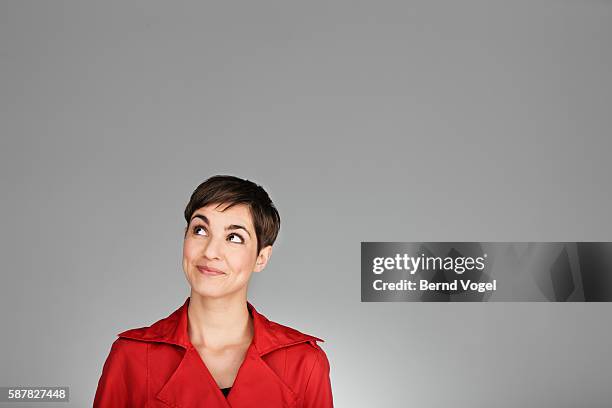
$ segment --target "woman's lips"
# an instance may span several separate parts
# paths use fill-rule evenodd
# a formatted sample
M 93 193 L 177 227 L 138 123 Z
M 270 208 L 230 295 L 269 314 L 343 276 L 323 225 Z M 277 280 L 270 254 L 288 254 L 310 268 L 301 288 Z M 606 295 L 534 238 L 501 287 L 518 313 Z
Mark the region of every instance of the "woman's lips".
M 218 270 L 211 268 L 204 267 L 200 266 L 197 266 L 197 269 L 203 274 L 211 276 L 224 275 L 224 273 Z

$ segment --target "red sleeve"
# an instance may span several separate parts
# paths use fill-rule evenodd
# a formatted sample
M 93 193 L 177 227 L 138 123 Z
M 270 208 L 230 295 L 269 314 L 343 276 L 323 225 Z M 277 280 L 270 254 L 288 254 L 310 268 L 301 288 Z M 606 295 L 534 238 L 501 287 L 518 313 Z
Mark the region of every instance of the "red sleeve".
M 303 408 L 333 408 L 333 402 L 330 378 L 330 365 L 327 357 L 324 351 L 317 345 L 316 346 L 317 357 L 307 383 L 305 391 L 304 404 Z
M 146 402 L 146 344 L 135 344 L 129 340 L 119 338 L 112 344 L 110 352 L 104 364 L 94 399 L 93 408 L 118 408 L 144 406 Z

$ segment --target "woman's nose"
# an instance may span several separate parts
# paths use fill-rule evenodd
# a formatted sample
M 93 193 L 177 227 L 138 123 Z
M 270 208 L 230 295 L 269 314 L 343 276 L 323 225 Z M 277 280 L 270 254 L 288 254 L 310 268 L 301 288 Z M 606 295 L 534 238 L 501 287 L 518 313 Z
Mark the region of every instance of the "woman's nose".
M 210 239 L 209 239 L 205 245 L 204 250 L 204 255 L 206 258 L 213 259 L 218 258 L 220 257 L 221 249 L 222 242 L 219 242 L 222 240 L 218 240 L 214 238 Z

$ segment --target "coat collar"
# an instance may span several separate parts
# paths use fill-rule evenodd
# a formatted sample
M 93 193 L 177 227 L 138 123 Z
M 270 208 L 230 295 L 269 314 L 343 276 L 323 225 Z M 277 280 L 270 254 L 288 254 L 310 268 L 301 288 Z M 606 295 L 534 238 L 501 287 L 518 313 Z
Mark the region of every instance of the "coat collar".
M 121 337 L 145 341 L 166 343 L 176 345 L 186 349 L 193 348 L 188 336 L 188 309 L 190 298 L 188 297 L 182 306 L 165 318 L 158 321 L 150 326 L 127 330 L 117 335 Z M 317 337 L 302 333 L 294 329 L 271 321 L 257 311 L 253 305 L 247 301 L 247 307 L 253 318 L 254 330 L 253 344 L 260 356 L 280 348 L 303 342 L 325 341 Z
M 174 408 L 200 407 L 247 408 L 257 408 L 263 406 L 270 406 L 288 408 L 296 408 L 299 398 L 295 391 L 285 383 L 268 365 L 261 356 L 280 348 L 304 342 L 324 341 L 319 338 L 302 333 L 296 330 L 271 321 L 257 312 L 253 305 L 247 302 L 248 310 L 253 317 L 254 327 L 254 336 L 227 398 L 221 392 L 214 379 L 188 338 L 188 308 L 190 297 L 184 304 L 172 314 L 148 327 L 128 330 L 119 334 L 120 337 L 149 342 L 165 343 L 181 347 L 185 349 L 182 359 L 173 373 L 155 395 L 157 399 Z

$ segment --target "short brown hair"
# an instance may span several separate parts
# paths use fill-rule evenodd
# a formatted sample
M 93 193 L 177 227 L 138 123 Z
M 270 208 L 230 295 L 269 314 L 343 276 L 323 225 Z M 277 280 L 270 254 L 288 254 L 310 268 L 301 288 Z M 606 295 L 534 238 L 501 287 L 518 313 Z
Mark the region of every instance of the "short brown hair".
M 216 175 L 209 178 L 198 186 L 193 192 L 184 212 L 184 216 L 188 226 L 194 212 L 198 209 L 214 203 L 227 205 L 226 209 L 239 204 L 246 204 L 250 210 L 257 239 L 257 255 L 262 248 L 274 244 L 280 228 L 280 217 L 277 210 L 266 191 L 260 186 L 251 181 L 228 175 Z

